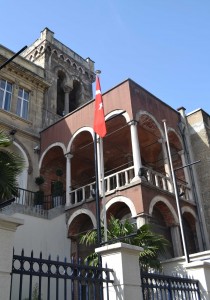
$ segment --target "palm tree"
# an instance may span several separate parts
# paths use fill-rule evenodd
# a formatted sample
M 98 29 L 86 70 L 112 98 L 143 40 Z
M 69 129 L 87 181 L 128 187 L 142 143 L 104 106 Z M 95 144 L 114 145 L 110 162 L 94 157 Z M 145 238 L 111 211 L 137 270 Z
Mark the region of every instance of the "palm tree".
M 5 148 L 9 147 L 12 143 L 12 142 L 8 136 L 2 131 L 4 130 L 0 130 L 0 202 L 2 202 L 9 199 L 13 196 L 18 196 L 18 184 L 17 179 L 18 173 L 19 175 L 22 170 L 24 165 L 24 161 L 23 160 L 18 154 L 14 153 L 8 149 Z
M 148 223 L 142 226 L 137 230 L 135 224 L 129 222 L 129 220 L 122 221 L 111 216 L 108 223 L 107 234 L 107 239 L 109 244 L 119 241 L 133 245 L 141 246 L 144 250 L 139 253 L 139 260 L 140 266 L 142 270 L 146 271 L 150 268 L 161 270 L 160 259 L 160 255 L 164 255 L 166 250 L 169 246 L 169 242 L 161 235 L 152 232 L 151 227 Z M 80 243 L 88 245 L 96 245 L 97 237 L 97 233 L 96 229 L 92 229 L 87 232 L 80 237 Z M 87 256 L 85 260 L 94 265 L 98 265 L 98 257 L 96 253 L 93 253 Z M 102 224 L 102 237 L 104 234 L 104 229 Z

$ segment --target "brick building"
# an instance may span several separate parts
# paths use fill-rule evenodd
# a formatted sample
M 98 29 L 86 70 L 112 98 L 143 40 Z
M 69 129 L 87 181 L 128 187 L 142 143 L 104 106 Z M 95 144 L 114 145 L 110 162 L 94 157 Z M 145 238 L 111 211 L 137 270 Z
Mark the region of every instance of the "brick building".
M 92 98 L 92 84 L 95 80 L 94 63 L 90 58 L 84 59 L 54 38 L 53 32 L 46 28 L 42 32 L 40 38 L 23 52 L 22 56 L 7 66 L 0 74 L 2 99 L 1 114 L 1 126 L 13 136 L 15 151 L 20 151 L 27 162 L 25 171 L 20 177 L 20 195 L 15 204 L 7 208 L 5 212 L 10 213 L 17 211 L 50 220 L 60 214 L 65 215 L 67 237 L 71 242 L 71 254 L 83 255 L 86 250 L 77 242 L 80 233 L 96 226 L 96 209 L 93 194 L 95 187 L 94 140 L 93 124 L 94 102 Z M 178 169 L 176 173 L 176 178 L 179 194 L 179 200 L 188 246 L 189 253 L 208 249 L 209 242 L 204 220 L 198 183 L 194 170 L 183 167 L 190 162 L 184 136 L 191 138 L 193 146 L 193 135 L 188 135 L 179 130 L 186 120 L 182 109 L 178 112 L 134 82 L 128 79 L 103 94 L 107 133 L 103 141 L 103 162 L 99 159 L 99 174 L 104 166 L 105 186 L 105 200 L 100 202 L 102 217 L 104 208 L 108 219 L 112 215 L 122 220 L 128 218 L 139 226 L 145 223 L 151 223 L 156 231 L 163 234 L 172 244 L 166 258 L 183 255 L 179 223 L 163 123 L 166 120 L 172 160 L 174 169 Z M 40 174 L 46 179 L 43 185 L 45 200 L 41 208 L 34 207 L 33 197 L 36 186 L 33 179 Z M 52 194 L 57 179 L 64 185 L 65 194 L 55 199 Z M 2 62 L 12 54 L 8 49 L 0 47 L 0 61 Z M 98 139 L 99 158 L 102 152 L 102 148 Z M 61 170 L 62 176 L 56 176 L 56 170 Z M 100 195 L 103 194 L 100 180 Z M 190 125 L 190 115 L 187 119 Z

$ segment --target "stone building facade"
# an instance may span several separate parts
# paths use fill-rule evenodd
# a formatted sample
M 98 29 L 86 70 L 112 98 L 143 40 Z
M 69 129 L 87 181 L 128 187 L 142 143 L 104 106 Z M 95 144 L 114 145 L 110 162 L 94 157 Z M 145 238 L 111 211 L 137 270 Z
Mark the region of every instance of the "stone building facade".
M 35 177 L 39 175 L 39 170 L 38 165 L 40 146 L 40 131 L 50 125 L 62 118 L 62 116 L 74 110 L 79 106 L 92 99 L 92 84 L 95 79 L 94 68 L 94 63 L 90 58 L 84 59 L 73 51 L 54 38 L 54 33 L 47 28 L 41 32 L 41 36 L 19 56 L 2 69 L 0 75 L 1 85 L 0 122 L 2 128 L 6 133 L 10 134 L 14 142 L 13 149 L 23 156 L 26 162 L 24 171 L 19 178 L 21 188 L 33 190 L 36 188 L 34 181 Z M 2 64 L 13 56 L 13 52 L 1 45 L 0 50 L 0 64 Z
M 25 189 L 35 189 L 33 177 L 39 174 L 38 164 L 39 156 L 34 150 L 37 146 L 39 149 L 40 141 L 40 137 L 39 133 L 42 128 L 42 120 L 44 96 L 45 92 L 50 85 L 45 79 L 45 74 L 44 69 L 34 64 L 19 56 L 5 67 L 1 70 L 0 77 L 1 106 L 0 109 L 0 123 L 3 130 L 10 135 L 13 142 L 12 149 L 23 157 L 25 161 L 25 168 L 19 179 L 20 186 Z M 5 47 L 1 46 L 0 51 L 0 62 L 1 64 L 13 56 L 13 53 Z
M 194 185 L 199 196 L 201 200 L 202 206 L 209 237 L 210 235 L 210 186 L 209 181 L 210 183 L 210 115 L 200 108 L 190 113 L 186 114 L 184 108 L 180 111 L 186 127 L 186 141 L 190 158 L 192 162 L 198 162 L 192 166 L 192 172 L 194 172 L 194 179 L 195 177 Z

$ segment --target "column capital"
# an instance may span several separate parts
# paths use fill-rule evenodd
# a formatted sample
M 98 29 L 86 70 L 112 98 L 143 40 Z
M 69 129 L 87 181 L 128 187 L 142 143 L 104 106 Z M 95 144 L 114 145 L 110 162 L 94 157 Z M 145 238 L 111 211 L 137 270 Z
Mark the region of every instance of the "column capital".
M 133 119 L 134 120 L 132 120 L 127 124 L 132 125 L 138 125 L 138 121 L 137 121 Z
M 184 153 L 184 150 L 181 150 L 177 153 L 181 156 L 184 155 L 185 151 Z
M 73 156 L 71 153 L 67 153 L 65 154 L 66 158 L 70 159 L 74 157 Z
M 166 139 L 165 138 L 161 138 L 157 140 L 159 141 L 158 142 L 161 144 L 162 142 L 162 144 L 166 142 Z
M 73 89 L 73 88 L 67 85 L 65 85 L 64 84 L 63 89 L 65 93 L 70 93 Z

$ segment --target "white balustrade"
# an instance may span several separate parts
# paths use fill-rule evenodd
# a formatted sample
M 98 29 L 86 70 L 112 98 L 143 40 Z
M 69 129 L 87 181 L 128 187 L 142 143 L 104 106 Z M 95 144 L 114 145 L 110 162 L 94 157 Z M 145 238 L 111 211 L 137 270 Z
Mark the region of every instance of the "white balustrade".
M 115 190 L 127 185 L 131 182 L 134 177 L 134 167 L 130 167 L 128 168 L 113 174 L 105 177 L 104 179 L 105 183 L 105 193 L 113 192 Z M 70 193 L 71 205 L 75 205 L 75 204 L 83 202 L 88 199 L 92 197 L 91 193 L 95 188 L 95 182 L 84 186 L 80 187 L 71 191 Z
M 134 176 L 134 166 L 130 167 L 110 175 L 104 178 L 105 184 L 105 194 L 111 193 L 120 188 L 130 184 Z M 166 191 L 171 192 L 170 187 L 170 177 L 164 175 L 149 168 L 143 167 L 146 175 L 147 182 L 154 186 L 155 186 L 159 189 Z M 92 192 L 95 188 L 95 182 L 78 188 L 71 191 L 70 194 L 71 204 L 74 205 L 85 201 L 89 199 L 93 198 Z M 190 192 L 190 188 L 182 182 L 178 182 L 179 194 L 183 193 L 182 197 L 186 200 L 190 200 L 189 196 Z

